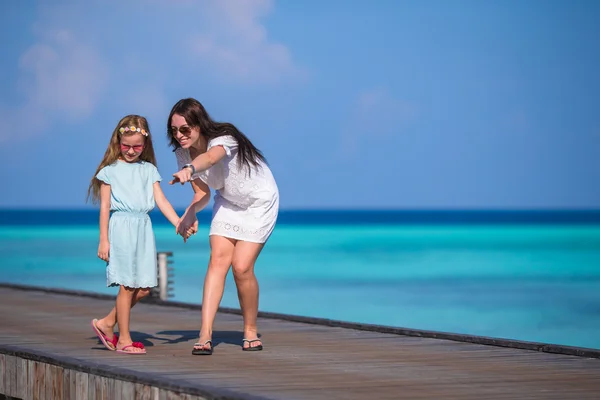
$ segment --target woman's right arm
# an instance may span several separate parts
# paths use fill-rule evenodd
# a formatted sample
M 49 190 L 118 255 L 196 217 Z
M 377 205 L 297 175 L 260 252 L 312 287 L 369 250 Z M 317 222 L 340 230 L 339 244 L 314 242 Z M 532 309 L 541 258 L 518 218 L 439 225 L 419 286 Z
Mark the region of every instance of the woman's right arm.
M 109 184 L 102 183 L 100 190 L 100 215 L 99 222 L 100 238 L 98 250 L 98 257 L 107 262 L 109 258 L 109 246 L 108 230 L 110 214 L 110 206 L 111 188 Z
M 190 205 L 191 206 L 187 207 L 192 209 L 194 213 L 197 213 L 206 207 L 210 200 L 210 189 L 207 184 L 199 179 L 195 179 L 190 182 L 194 192 L 194 196 Z
M 194 191 L 194 195 L 192 201 L 185 211 L 176 228 L 178 233 L 185 239 L 191 234 L 195 234 L 197 230 L 197 225 L 198 223 L 196 213 L 206 207 L 210 200 L 210 189 L 207 184 L 198 179 L 195 179 L 190 182 Z

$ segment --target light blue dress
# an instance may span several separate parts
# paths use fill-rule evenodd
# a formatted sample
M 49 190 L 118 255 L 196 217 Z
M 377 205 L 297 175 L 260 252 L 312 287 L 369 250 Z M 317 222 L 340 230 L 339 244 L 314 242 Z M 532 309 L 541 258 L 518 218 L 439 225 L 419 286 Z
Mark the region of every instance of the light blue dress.
M 153 184 L 161 179 L 157 169 L 153 164 L 142 161 L 131 163 L 119 160 L 112 164 L 101 169 L 95 177 L 111 186 L 110 208 L 112 212 L 110 218 L 108 235 L 110 245 L 107 269 L 107 286 L 117 286 L 121 285 L 132 288 L 147 288 L 157 286 L 157 263 L 155 239 L 150 218 L 147 213 L 155 207 L 155 201 L 153 193 Z

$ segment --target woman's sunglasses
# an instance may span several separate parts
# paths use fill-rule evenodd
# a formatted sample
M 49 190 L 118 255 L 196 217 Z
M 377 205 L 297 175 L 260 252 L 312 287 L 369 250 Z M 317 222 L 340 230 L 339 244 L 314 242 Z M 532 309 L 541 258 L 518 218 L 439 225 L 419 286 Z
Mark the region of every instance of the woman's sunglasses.
M 176 135 L 178 131 L 183 135 L 187 136 L 191 133 L 192 129 L 190 126 L 185 125 L 178 128 L 176 127 L 171 127 L 171 131 L 173 136 L 175 136 Z

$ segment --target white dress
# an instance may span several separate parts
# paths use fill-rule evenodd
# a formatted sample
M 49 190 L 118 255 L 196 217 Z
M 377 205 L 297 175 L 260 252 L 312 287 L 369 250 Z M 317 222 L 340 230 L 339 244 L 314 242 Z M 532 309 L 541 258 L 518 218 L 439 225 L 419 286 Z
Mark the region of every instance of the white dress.
M 258 243 L 265 243 L 273 231 L 278 214 L 279 206 L 279 194 L 277 186 L 271 171 L 266 164 L 259 162 L 259 167 L 252 166 L 250 169 L 244 165 L 238 170 L 238 144 L 234 137 L 228 135 L 215 138 L 208 142 L 207 150 L 215 146 L 222 146 L 226 152 L 226 156 L 216 164 L 207 170 L 198 172 L 191 177 L 194 179 L 198 178 L 215 191 L 212 219 L 209 235 L 217 235 L 234 239 Z M 192 161 L 188 149 L 178 148 L 175 152 L 179 169 Z

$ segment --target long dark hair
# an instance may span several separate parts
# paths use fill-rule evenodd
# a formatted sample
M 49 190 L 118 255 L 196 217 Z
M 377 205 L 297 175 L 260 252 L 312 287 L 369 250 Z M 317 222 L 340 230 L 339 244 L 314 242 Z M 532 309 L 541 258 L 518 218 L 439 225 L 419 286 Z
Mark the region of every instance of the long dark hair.
M 209 115 L 202 104 L 194 98 L 187 98 L 179 101 L 174 105 L 170 113 L 167 124 L 167 136 L 171 146 L 175 150 L 181 146 L 176 139 L 171 128 L 172 117 L 176 114 L 182 116 L 190 127 L 198 127 L 202 136 L 208 141 L 217 137 L 229 135 L 233 136 L 237 142 L 238 146 L 238 154 L 241 162 L 239 166 L 245 165 L 250 168 L 252 166 L 259 166 L 260 160 L 266 164 L 268 163 L 259 149 L 255 147 L 247 137 L 231 123 L 214 121 Z

